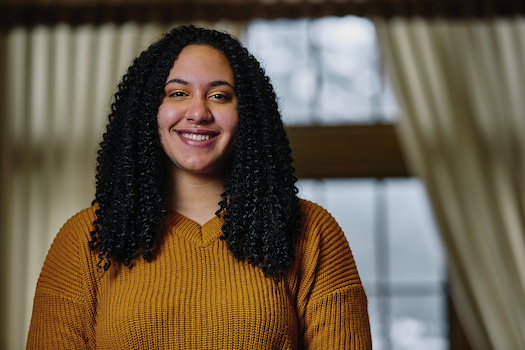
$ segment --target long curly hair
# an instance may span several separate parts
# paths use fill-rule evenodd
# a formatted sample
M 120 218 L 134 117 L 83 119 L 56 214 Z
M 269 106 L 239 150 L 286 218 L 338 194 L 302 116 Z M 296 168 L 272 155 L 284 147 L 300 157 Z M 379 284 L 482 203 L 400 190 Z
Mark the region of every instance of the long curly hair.
M 300 233 L 301 217 L 291 152 L 271 84 L 257 60 L 235 39 L 225 33 L 191 26 L 183 26 L 172 30 L 136 58 L 119 84 L 109 116 L 109 122 L 98 152 L 95 199 L 92 203 L 98 205 L 89 243 L 91 249 L 98 252 L 99 266 L 107 271 L 113 261 L 128 265 L 141 254 L 145 260 L 151 260 L 157 235 L 167 213 L 165 203 L 167 188 L 166 170 L 167 160 L 158 135 L 157 115 L 169 71 L 183 48 L 191 44 L 209 45 L 223 52 L 228 60 L 234 75 L 238 106 L 239 122 L 235 144 L 227 159 L 224 190 L 217 215 L 223 215 L 225 221 L 221 236 L 236 259 L 245 260 L 261 268 L 265 274 L 279 280 L 293 258 L 293 240 Z

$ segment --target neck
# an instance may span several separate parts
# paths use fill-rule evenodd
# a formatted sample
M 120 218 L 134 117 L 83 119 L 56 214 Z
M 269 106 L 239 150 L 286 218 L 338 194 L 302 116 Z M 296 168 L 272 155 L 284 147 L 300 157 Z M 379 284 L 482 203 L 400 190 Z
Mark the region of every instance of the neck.
M 216 212 L 220 207 L 218 204 L 221 199 L 221 195 L 224 191 L 224 180 L 223 176 L 214 176 L 195 174 L 189 174 L 179 170 L 170 171 L 168 182 L 169 195 L 167 203 L 170 208 L 202 225 L 213 218 Z

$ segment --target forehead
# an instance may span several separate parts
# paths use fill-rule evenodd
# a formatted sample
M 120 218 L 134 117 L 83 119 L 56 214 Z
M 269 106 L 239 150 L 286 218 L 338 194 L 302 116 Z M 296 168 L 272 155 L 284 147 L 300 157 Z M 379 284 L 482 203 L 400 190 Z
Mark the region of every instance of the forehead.
M 168 79 L 179 78 L 184 78 L 188 79 L 192 77 L 199 78 L 205 78 L 214 80 L 219 78 L 223 80 L 225 79 L 233 85 L 234 80 L 233 73 L 228 60 L 222 51 L 207 45 L 197 45 L 193 44 L 185 47 L 180 53 L 173 65 L 169 73 Z

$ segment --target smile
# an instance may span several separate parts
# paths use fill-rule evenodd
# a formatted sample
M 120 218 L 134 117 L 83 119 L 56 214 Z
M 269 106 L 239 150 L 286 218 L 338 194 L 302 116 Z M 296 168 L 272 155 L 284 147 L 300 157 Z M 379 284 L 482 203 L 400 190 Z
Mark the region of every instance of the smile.
M 196 141 L 205 141 L 210 139 L 216 136 L 217 135 L 202 134 L 184 133 L 179 133 L 179 135 L 187 139 L 193 140 Z

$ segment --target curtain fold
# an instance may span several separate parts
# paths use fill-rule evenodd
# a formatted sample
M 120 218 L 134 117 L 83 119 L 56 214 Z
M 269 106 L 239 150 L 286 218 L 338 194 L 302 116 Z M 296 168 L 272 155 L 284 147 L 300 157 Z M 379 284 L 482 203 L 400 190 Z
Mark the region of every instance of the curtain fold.
M 405 19 L 375 20 L 386 64 L 391 74 L 402 112 L 399 130 L 408 161 L 414 173 L 424 179 L 449 256 L 451 295 L 475 349 L 525 349 L 525 204 L 523 179 L 525 174 L 525 103 L 523 97 L 525 90 L 525 17 L 485 20 Z
M 134 23 L 72 26 L 63 23 L 53 26 L 19 27 L 0 33 L 0 73 L 2 77 L 0 92 L 0 144 L 0 219 L 2 223 L 0 266 L 0 349 L 17 350 L 25 348 L 26 335 L 29 326 L 34 290 L 44 260 L 52 240 L 60 228 L 70 216 L 90 205 L 94 197 L 94 174 L 98 144 L 101 140 L 113 95 L 118 82 L 135 56 L 169 28 L 155 24 L 138 25 Z M 201 23 L 206 26 L 222 29 L 239 36 L 240 26 L 224 22 L 212 25 Z

